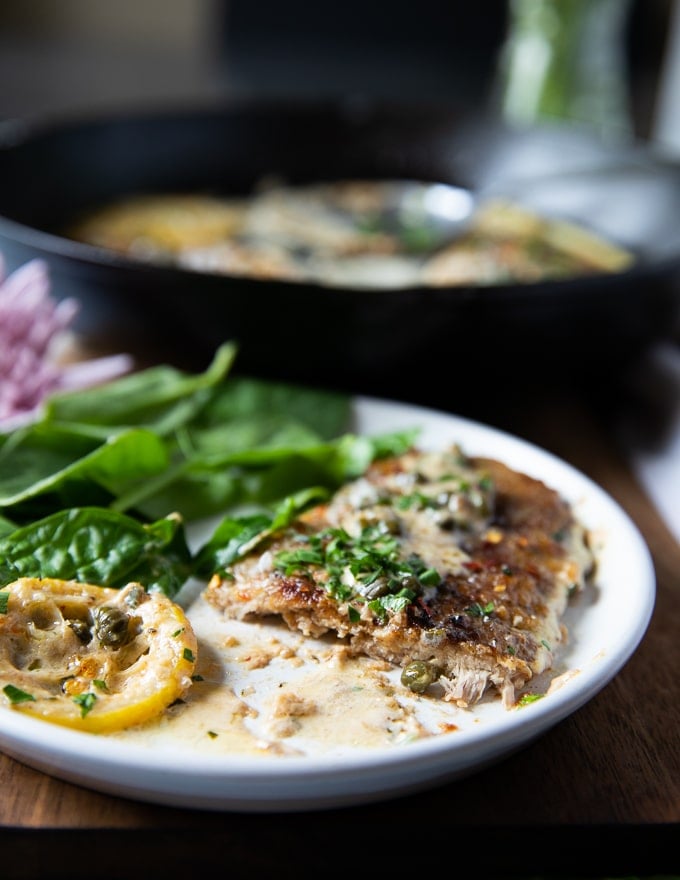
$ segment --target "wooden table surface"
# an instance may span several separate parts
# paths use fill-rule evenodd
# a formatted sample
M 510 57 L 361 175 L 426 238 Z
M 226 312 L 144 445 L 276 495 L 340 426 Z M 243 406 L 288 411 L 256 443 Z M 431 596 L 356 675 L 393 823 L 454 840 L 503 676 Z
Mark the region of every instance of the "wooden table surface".
M 221 866 L 226 877 L 256 877 L 275 872 L 316 873 L 331 865 L 420 875 L 435 868 L 472 864 L 480 877 L 522 876 L 614 877 L 680 873 L 680 547 L 635 478 L 619 448 L 598 397 L 565 391 L 555 394 L 522 396 L 522 403 L 506 399 L 504 405 L 488 400 L 485 411 L 461 414 L 480 417 L 549 449 L 599 483 L 630 514 L 650 547 L 657 576 L 657 599 L 651 623 L 637 651 L 610 684 L 578 711 L 519 752 L 470 777 L 411 795 L 356 807 L 282 814 L 255 814 L 177 809 L 112 797 L 57 780 L 0 754 L 0 877 L 123 877 L 128 862 L 156 877 L 192 877 Z

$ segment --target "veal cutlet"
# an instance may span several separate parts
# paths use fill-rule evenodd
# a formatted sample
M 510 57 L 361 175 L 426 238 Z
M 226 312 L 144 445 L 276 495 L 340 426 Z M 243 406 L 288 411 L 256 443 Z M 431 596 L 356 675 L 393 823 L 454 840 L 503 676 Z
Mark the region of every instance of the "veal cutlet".
M 373 463 L 362 477 L 342 486 L 329 501 L 303 513 L 292 525 L 267 537 L 224 573 L 214 575 L 204 592 L 208 601 L 234 619 L 278 615 L 291 628 L 313 638 L 332 631 L 353 651 L 403 667 L 402 681 L 420 693 L 435 682 L 443 698 L 470 707 L 486 694 L 500 696 L 507 707 L 514 705 L 518 692 L 536 675 L 552 667 L 555 650 L 567 638 L 562 619 L 571 594 L 582 589 L 595 568 L 586 530 L 578 523 L 569 504 L 547 485 L 490 458 L 468 457 L 456 446 L 439 453 L 419 450 Z

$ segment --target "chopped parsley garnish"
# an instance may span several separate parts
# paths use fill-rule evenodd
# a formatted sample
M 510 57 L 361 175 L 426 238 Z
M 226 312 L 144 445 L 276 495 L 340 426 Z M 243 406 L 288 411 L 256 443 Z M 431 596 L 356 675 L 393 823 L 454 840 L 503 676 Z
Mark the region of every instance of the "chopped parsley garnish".
M 441 581 L 441 577 L 435 568 L 429 568 L 422 571 L 418 574 L 418 578 L 421 584 L 425 586 L 438 586 Z
M 469 615 L 475 617 L 486 617 L 494 611 L 494 602 L 489 602 L 483 606 L 479 603 L 475 602 L 465 610 Z
M 101 679 L 95 679 L 94 678 L 93 683 L 99 690 L 106 691 L 108 690 L 107 682 Z
M 193 662 L 196 658 L 190 648 L 186 647 L 183 650 L 183 658 L 189 662 Z
M 92 710 L 97 700 L 97 696 L 93 693 L 88 692 L 73 697 L 73 702 L 80 706 L 81 714 L 83 718 Z
M 7 613 L 8 609 L 9 596 L 10 596 L 9 592 L 3 590 L 0 594 L 0 613 L 4 614 Z
M 389 613 L 397 613 L 411 603 L 416 595 L 410 590 L 404 589 L 393 595 L 386 595 L 368 602 L 368 606 L 375 616 L 383 622 L 386 620 Z
M 35 701 L 35 697 L 32 695 L 18 688 L 11 684 L 7 684 L 3 689 L 3 691 L 13 705 L 30 701 Z
M 397 507 L 402 510 L 409 509 L 413 507 L 420 509 L 427 508 L 438 508 L 440 504 L 436 497 L 420 492 L 414 492 L 410 494 L 400 496 L 396 503 Z
M 300 537 L 301 547 L 279 552 L 274 559 L 274 565 L 288 577 L 299 573 L 311 577 L 310 566 L 324 570 L 323 585 L 329 594 L 339 602 L 365 602 L 374 614 L 381 620 L 409 605 L 424 588 L 438 585 L 441 579 L 438 571 L 427 566 L 416 553 L 404 558 L 400 555 L 400 543 L 382 523 L 363 526 L 360 535 L 355 537 L 342 528 L 327 528 L 317 533 Z M 350 605 L 349 613 L 351 621 L 359 620 L 359 612 Z
M 545 696 L 544 694 L 532 693 L 527 693 L 522 695 L 518 701 L 517 706 L 525 706 L 535 702 L 539 700 Z

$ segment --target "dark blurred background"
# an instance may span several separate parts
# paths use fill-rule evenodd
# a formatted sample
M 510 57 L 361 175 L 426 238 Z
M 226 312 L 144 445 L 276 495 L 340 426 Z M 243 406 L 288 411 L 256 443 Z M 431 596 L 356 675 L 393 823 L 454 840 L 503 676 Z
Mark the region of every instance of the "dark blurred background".
M 483 0 L 474 4 L 435 0 L 376 2 L 348 0 L 340 4 L 312 3 L 303 0 L 118 0 L 115 4 L 82 0 L 2 0 L 0 7 L 0 117 L 87 112 L 140 105 L 211 100 L 227 96 L 262 95 L 449 102 L 457 108 L 479 110 L 493 105 L 496 95 L 500 53 L 508 32 L 512 0 Z M 621 39 L 632 130 L 635 136 L 675 145 L 676 134 L 672 101 L 676 84 L 675 0 L 587 0 L 587 4 L 627 10 Z M 577 6 L 582 0 L 561 0 Z

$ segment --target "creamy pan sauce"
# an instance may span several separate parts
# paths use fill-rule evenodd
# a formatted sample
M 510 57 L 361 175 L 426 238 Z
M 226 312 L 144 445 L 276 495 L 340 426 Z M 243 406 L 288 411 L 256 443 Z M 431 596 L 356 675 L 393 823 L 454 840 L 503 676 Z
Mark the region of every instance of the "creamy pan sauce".
M 185 750 L 218 755 L 240 754 L 294 756 L 340 755 L 401 745 L 428 737 L 446 735 L 481 725 L 489 713 L 498 712 L 498 699 L 489 697 L 469 712 L 441 699 L 441 693 L 415 695 L 399 684 L 399 670 L 366 657 L 352 657 L 336 642 L 304 638 L 275 623 L 244 623 L 220 617 L 200 595 L 190 603 L 188 614 L 199 642 L 197 672 L 200 676 L 182 701 L 169 708 L 155 721 L 106 735 L 110 738 L 170 751 Z M 532 693 L 550 693 L 568 676 L 578 673 L 558 661 L 550 676 L 539 676 L 532 682 Z
M 183 700 L 168 709 L 159 720 L 112 734 L 113 738 L 177 748 L 177 744 L 206 753 L 303 754 L 382 747 L 453 730 L 455 711 L 448 705 L 439 722 L 429 719 L 429 726 L 418 718 L 418 699 L 397 684 L 390 665 L 365 658 L 350 657 L 344 647 L 326 641 L 305 639 L 276 624 L 243 623 L 222 619 L 199 596 L 188 613 L 199 642 L 199 660 L 196 670 L 199 677 Z

